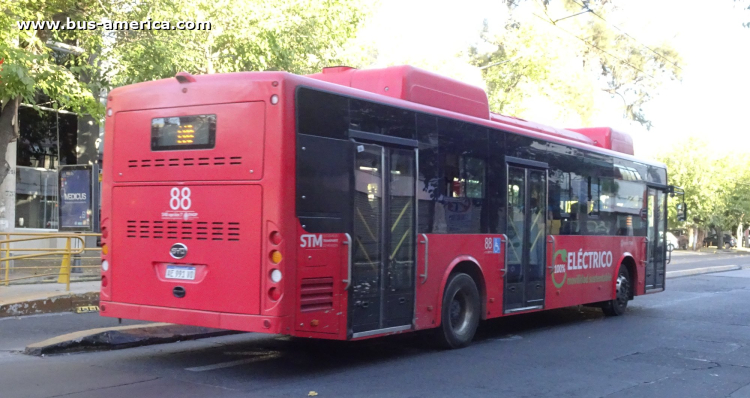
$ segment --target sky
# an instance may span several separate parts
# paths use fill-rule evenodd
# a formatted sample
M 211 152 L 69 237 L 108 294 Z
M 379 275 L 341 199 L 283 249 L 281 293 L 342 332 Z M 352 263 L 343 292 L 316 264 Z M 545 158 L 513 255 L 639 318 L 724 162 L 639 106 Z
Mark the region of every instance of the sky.
M 669 82 L 651 94 L 654 98 L 643 107 L 653 126 L 650 131 L 622 118 L 621 100 L 602 93 L 597 96 L 597 112 L 593 115 L 592 126 L 609 126 L 629 133 L 634 138 L 636 155 L 650 158 L 692 135 L 706 138 L 714 150 L 733 151 L 750 154 L 750 101 L 745 100 L 750 94 L 750 29 L 742 27 L 742 22 L 750 21 L 750 11 L 743 11 L 731 0 L 717 0 L 710 2 L 690 0 L 632 0 L 622 3 L 617 13 L 607 15 L 607 21 L 641 42 L 654 40 L 669 42 L 682 56 L 682 82 Z M 370 43 L 377 50 L 377 61 L 374 67 L 403 63 L 419 64 L 428 69 L 450 71 L 451 75 L 468 83 L 483 86 L 480 71 L 467 63 L 459 55 L 476 42 L 484 20 L 488 19 L 491 27 L 504 20 L 507 12 L 502 0 L 381 0 L 371 19 L 361 31 L 359 39 Z M 544 113 L 542 100 L 534 113 L 536 121 L 558 127 L 590 127 L 586 126 L 570 126 L 569 122 Z M 575 18 L 594 18 L 589 13 Z

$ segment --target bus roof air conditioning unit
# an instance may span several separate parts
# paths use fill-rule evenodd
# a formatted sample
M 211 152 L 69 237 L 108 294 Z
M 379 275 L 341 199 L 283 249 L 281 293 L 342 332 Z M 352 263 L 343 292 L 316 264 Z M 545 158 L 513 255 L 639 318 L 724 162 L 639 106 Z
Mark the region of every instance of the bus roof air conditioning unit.
M 309 77 L 374 93 L 459 113 L 489 120 L 490 113 L 486 92 L 481 88 L 411 66 L 396 66 L 378 69 L 361 70 L 343 66 L 323 68 L 321 73 L 309 75 Z

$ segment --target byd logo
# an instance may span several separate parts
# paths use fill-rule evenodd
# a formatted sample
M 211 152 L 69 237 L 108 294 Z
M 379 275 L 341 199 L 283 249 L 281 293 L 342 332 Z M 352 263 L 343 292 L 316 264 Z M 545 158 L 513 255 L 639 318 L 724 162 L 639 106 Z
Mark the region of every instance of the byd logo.
M 187 246 L 181 243 L 175 243 L 170 249 L 170 254 L 173 258 L 177 259 L 181 259 L 185 257 L 187 254 Z

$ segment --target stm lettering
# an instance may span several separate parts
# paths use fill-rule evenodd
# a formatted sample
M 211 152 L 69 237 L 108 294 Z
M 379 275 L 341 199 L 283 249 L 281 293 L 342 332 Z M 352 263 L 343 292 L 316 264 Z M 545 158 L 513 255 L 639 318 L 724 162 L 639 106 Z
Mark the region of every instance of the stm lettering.
M 309 234 L 305 234 L 300 236 L 301 246 L 299 247 L 306 248 L 323 247 L 323 239 L 322 235 Z

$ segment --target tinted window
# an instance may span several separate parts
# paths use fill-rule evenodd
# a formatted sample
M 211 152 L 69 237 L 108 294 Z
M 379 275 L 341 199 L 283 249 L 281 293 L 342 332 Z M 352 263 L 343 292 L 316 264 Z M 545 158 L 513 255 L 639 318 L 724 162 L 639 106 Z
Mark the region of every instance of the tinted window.
M 297 176 L 296 180 L 297 206 L 297 214 L 306 231 L 323 233 L 344 232 L 350 229 L 351 199 L 351 187 L 352 149 L 349 141 L 309 136 L 297 134 Z
M 350 129 L 359 131 L 380 134 L 409 139 L 416 139 L 416 124 L 414 112 L 389 106 L 373 103 L 366 101 L 352 99 L 350 107 L 351 115 Z
M 547 162 L 547 147 L 546 142 L 528 137 L 522 136 L 516 134 L 508 133 L 506 137 L 506 155 L 523 159 Z
M 32 108 L 21 106 L 18 111 L 19 127 L 20 136 L 17 141 L 17 159 L 16 164 L 19 166 L 24 166 L 48 168 L 56 168 L 58 155 L 58 126 L 57 113 L 46 111 L 37 111 Z
M 297 92 L 296 104 L 297 108 L 297 124 L 298 132 L 303 134 L 333 138 L 346 139 L 348 136 L 349 120 L 348 115 L 349 100 L 345 97 L 304 88 L 299 88 Z
M 487 191 L 488 201 L 489 232 L 494 233 L 501 233 L 501 228 L 504 228 L 507 210 L 505 208 L 507 189 L 505 160 L 503 154 L 505 146 L 505 139 L 506 133 L 495 130 L 489 130 L 489 151 L 488 162 L 489 166 L 487 172 L 488 187 Z
M 418 210 L 419 222 L 418 229 L 420 233 L 429 233 L 433 232 L 438 207 L 443 207 L 439 201 L 443 195 L 442 173 L 440 168 L 437 123 L 437 117 L 423 114 L 417 114 L 417 131 L 419 139 L 419 177 L 417 189 L 419 206 Z
M 473 233 L 486 232 L 488 228 L 488 220 L 486 198 L 486 172 L 488 148 L 488 142 L 487 129 L 483 127 L 444 119 L 438 119 L 438 126 L 441 151 L 440 158 L 443 171 L 443 202 L 444 222 L 436 232 L 459 233 Z

